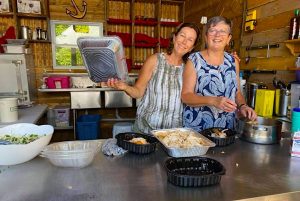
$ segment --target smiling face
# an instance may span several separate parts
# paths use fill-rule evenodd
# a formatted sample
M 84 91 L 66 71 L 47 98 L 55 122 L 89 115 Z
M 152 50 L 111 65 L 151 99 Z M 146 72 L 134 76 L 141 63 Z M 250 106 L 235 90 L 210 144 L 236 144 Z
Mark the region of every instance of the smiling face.
M 182 56 L 189 52 L 193 49 L 197 38 L 197 34 L 195 30 L 192 28 L 188 27 L 184 27 L 177 33 L 178 34 L 173 36 L 174 50 L 176 53 Z
M 205 38 L 207 44 L 207 48 L 209 49 L 218 51 L 219 50 L 224 51 L 225 47 L 229 44 L 229 42 L 232 37 L 230 33 L 230 26 L 227 24 L 223 22 L 218 22 L 214 27 L 213 25 L 208 28 Z

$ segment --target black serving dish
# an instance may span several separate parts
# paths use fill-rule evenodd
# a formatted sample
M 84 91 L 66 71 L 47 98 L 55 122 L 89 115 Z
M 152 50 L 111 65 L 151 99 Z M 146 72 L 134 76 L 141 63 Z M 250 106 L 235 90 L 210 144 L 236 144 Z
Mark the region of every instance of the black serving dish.
M 131 132 L 127 132 L 123 133 L 120 133 L 115 136 L 115 137 L 117 140 L 117 145 L 131 152 L 139 154 L 148 154 L 155 151 L 158 140 L 156 138 L 149 135 Z M 134 138 L 138 138 L 136 137 L 141 137 L 145 139 L 149 144 L 137 144 L 130 142 L 129 141 Z
M 206 129 L 200 132 L 203 135 L 208 138 L 216 144 L 216 146 L 226 146 L 235 142 L 236 131 L 229 129 L 223 132 L 226 133 L 226 137 L 225 138 L 215 137 L 212 136 L 213 131 L 211 130 L 215 129 L 218 129 L 220 131 L 224 130 L 226 128 L 213 127 L 215 128 L 212 128 Z
M 165 161 L 165 166 L 167 173 L 168 181 L 173 184 L 177 186 L 188 187 L 197 187 L 214 185 L 219 183 L 222 175 L 224 175 L 226 171 L 223 165 L 219 162 L 213 159 L 205 157 L 183 157 L 181 158 L 171 158 Z

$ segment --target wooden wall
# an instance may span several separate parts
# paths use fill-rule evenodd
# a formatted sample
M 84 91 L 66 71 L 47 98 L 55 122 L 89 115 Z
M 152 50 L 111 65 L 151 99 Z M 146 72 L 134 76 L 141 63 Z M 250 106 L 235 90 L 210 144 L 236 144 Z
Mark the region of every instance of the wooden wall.
M 243 11 L 244 2 L 241 0 L 186 0 L 185 13 L 185 22 L 194 22 L 198 24 L 202 32 L 203 26 L 200 22 L 202 16 L 206 16 L 208 19 L 214 16 L 218 16 L 218 15 L 226 17 L 232 20 L 233 24 L 233 28 L 232 33 L 233 34 L 234 48 L 233 46 L 234 51 L 238 51 L 240 46 L 240 36 L 242 27 Z M 204 47 L 204 43 L 203 39 L 201 43 L 198 47 L 198 49 Z
M 87 13 L 83 19 L 77 19 L 73 18 L 66 14 L 66 8 L 70 9 L 71 11 L 75 11 L 71 3 L 71 0 L 49 0 L 50 20 L 80 21 L 85 22 L 105 22 L 105 0 L 91 0 L 87 1 Z M 34 55 L 36 72 L 37 76 L 37 87 L 41 86 L 42 80 L 41 82 L 42 77 L 45 72 L 83 72 L 83 70 L 53 70 L 52 63 L 52 53 L 51 44 L 37 43 L 32 45 Z M 63 103 L 69 103 L 70 101 L 69 93 L 44 93 L 38 92 L 38 103 L 45 103 L 52 106 Z M 82 0 L 75 0 L 76 4 L 80 7 L 82 4 Z
M 291 81 L 295 80 L 295 72 L 289 69 L 294 66 L 295 58 L 289 51 L 285 45 L 284 41 L 288 39 L 289 23 L 295 9 L 300 7 L 300 2 L 296 0 L 215 0 L 186 0 L 185 21 L 197 23 L 201 29 L 203 28 L 200 22 L 201 16 L 206 16 L 209 18 L 213 16 L 220 15 L 227 17 L 233 21 L 233 32 L 234 48 L 238 53 L 241 59 L 240 66 L 241 70 L 277 70 L 275 74 L 265 73 L 251 74 L 248 81 L 263 81 L 270 87 L 272 87 L 272 80 L 274 77 L 281 79 L 287 83 Z M 246 11 L 251 11 L 256 9 L 257 13 L 257 25 L 255 30 L 250 32 L 243 31 L 243 22 L 245 18 Z M 253 36 L 253 41 L 252 46 L 257 46 L 271 44 L 279 44 L 279 48 L 270 49 L 269 58 L 267 58 L 267 49 L 246 51 L 246 49 L 250 44 Z M 245 59 L 250 55 L 250 62 L 246 64 Z M 204 47 L 202 41 L 202 45 L 198 46 L 198 50 Z
M 247 0 L 247 11 L 257 10 L 257 25 L 255 30 L 251 32 L 242 32 L 241 43 L 240 55 L 243 61 L 249 54 L 251 58 L 249 63 L 241 62 L 242 68 L 247 69 L 259 69 L 282 70 L 286 70 L 290 67 L 294 67 L 295 58 L 289 51 L 286 47 L 284 41 L 288 40 L 289 30 L 289 23 L 295 9 L 300 7 L 300 2 L 297 0 Z M 270 49 L 270 58 L 266 58 L 267 56 L 267 49 L 258 50 L 254 50 L 247 52 L 246 47 L 250 45 L 252 38 L 253 38 L 252 46 L 257 46 L 269 44 L 279 44 L 279 48 Z

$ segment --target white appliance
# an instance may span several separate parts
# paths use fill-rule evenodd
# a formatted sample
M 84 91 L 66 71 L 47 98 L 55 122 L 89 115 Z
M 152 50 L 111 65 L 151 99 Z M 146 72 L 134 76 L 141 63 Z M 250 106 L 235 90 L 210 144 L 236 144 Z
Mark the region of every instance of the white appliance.
M 19 105 L 27 104 L 35 100 L 37 91 L 36 88 L 36 83 L 34 65 L 33 54 L 21 54 L 0 54 L 0 97 L 17 97 Z

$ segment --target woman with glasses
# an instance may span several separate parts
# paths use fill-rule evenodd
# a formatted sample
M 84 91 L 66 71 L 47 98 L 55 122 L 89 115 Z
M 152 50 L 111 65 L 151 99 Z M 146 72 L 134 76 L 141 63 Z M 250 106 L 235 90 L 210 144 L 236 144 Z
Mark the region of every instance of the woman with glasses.
M 182 127 L 182 117 L 183 105 L 181 101 L 182 77 L 182 73 L 187 59 L 197 43 L 200 31 L 196 25 L 192 23 L 182 23 L 177 29 L 170 40 L 170 44 L 167 50 L 167 53 L 158 53 L 150 56 L 145 62 L 139 74 L 139 77 L 134 86 L 130 86 L 120 80 L 114 79 L 108 79 L 107 86 L 126 91 L 125 92 L 130 96 L 134 98 L 142 98 L 137 110 L 137 114 L 133 129 L 135 132 L 150 133 L 151 130 L 158 129 L 165 129 L 169 128 Z
M 220 16 L 216 16 L 208 20 L 205 29 L 206 33 L 205 38 L 207 48 L 205 50 L 191 54 L 184 70 L 183 75 L 182 102 L 186 104 L 184 108 L 183 117 L 183 122 L 184 126 L 197 130 L 198 132 L 208 128 L 217 127 L 234 129 L 235 124 L 236 110 L 242 116 L 251 120 L 255 120 L 257 116 L 253 109 L 247 106 L 244 98 L 241 93 L 239 85 L 239 63 L 234 57 L 225 51 L 225 47 L 230 43 L 232 24 L 230 20 Z

